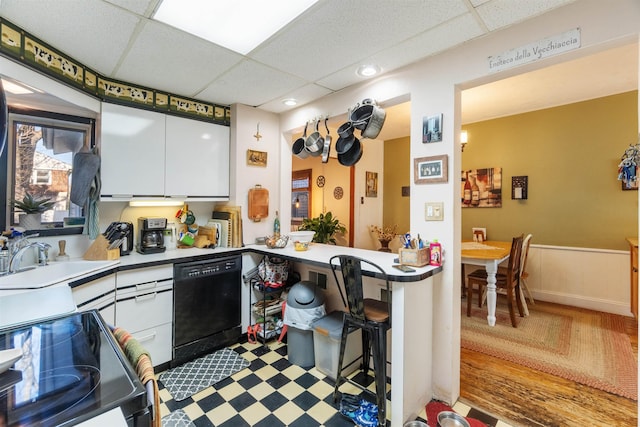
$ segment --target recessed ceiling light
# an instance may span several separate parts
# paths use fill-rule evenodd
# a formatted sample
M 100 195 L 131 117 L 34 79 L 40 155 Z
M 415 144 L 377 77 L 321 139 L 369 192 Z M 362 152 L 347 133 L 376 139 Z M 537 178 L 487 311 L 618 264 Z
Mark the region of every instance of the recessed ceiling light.
M 284 102 L 282 103 L 288 106 L 293 106 L 297 105 L 297 100 L 292 98 L 287 98 L 289 99 L 285 99 L 281 102 Z
M 363 77 L 370 77 L 375 75 L 379 73 L 380 71 L 380 67 L 374 64 L 367 64 L 359 67 L 357 71 L 357 74 Z
M 157 20 L 244 55 L 248 53 L 314 4 L 318 0 L 279 0 L 275 2 L 260 0 L 191 0 L 187 2 L 183 0 L 163 0 L 153 17 Z

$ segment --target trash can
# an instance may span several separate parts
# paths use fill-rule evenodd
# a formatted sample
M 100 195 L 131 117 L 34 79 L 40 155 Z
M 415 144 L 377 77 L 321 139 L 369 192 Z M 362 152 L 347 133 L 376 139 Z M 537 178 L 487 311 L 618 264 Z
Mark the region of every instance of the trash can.
M 335 381 L 337 376 L 341 339 L 343 324 L 343 313 L 339 311 L 334 311 L 329 314 L 315 321 L 313 327 L 315 366 L 319 371 Z M 360 366 L 355 361 L 361 357 L 362 353 L 361 329 L 356 329 L 349 334 L 347 338 L 343 363 L 343 375 L 347 375 L 356 370 Z
M 288 326 L 287 335 L 288 359 L 290 363 L 306 368 L 312 367 L 315 363 L 314 354 L 313 329 L 313 323 L 326 314 L 324 304 L 324 296 L 321 289 L 318 288 L 315 283 L 308 281 L 302 281 L 291 287 L 288 294 L 283 318 L 284 324 Z

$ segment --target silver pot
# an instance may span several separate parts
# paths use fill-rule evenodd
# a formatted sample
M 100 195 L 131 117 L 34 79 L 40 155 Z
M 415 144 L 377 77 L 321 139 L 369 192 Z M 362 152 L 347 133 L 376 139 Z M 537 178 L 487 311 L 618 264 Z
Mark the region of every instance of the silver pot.
M 317 120 L 315 126 L 315 131 L 306 139 L 305 144 L 305 150 L 312 156 L 316 157 L 321 156 L 324 146 L 324 139 L 318 130 L 319 120 Z
M 354 108 L 350 115 L 350 119 L 352 122 L 354 127 L 361 130 L 361 137 L 366 138 L 375 139 L 379 134 L 386 118 L 386 114 L 385 110 L 378 106 L 374 100 L 369 98 L 364 100 Z

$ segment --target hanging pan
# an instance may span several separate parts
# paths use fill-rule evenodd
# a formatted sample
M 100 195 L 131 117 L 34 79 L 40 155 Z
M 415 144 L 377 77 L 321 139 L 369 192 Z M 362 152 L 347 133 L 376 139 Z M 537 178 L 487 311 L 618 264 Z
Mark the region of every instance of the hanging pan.
M 307 122 L 304 129 L 303 136 L 295 140 L 292 147 L 292 153 L 298 157 L 303 159 L 308 158 L 309 152 L 305 150 L 305 141 L 307 136 L 307 132 L 308 122 Z
M 325 128 L 327 132 L 326 136 L 324 139 L 324 145 L 322 153 L 322 162 L 327 164 L 329 157 L 331 144 L 332 140 L 327 123 L 328 122 L 328 118 L 329 117 L 325 118 Z

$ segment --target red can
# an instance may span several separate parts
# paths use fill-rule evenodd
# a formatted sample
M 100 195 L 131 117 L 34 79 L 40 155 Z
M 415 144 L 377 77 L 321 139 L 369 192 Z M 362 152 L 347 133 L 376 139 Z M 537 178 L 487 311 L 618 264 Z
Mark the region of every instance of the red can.
M 441 266 L 442 264 L 442 248 L 440 242 L 439 244 L 437 240 L 432 241 L 429 246 L 430 252 L 430 265 L 433 266 Z

